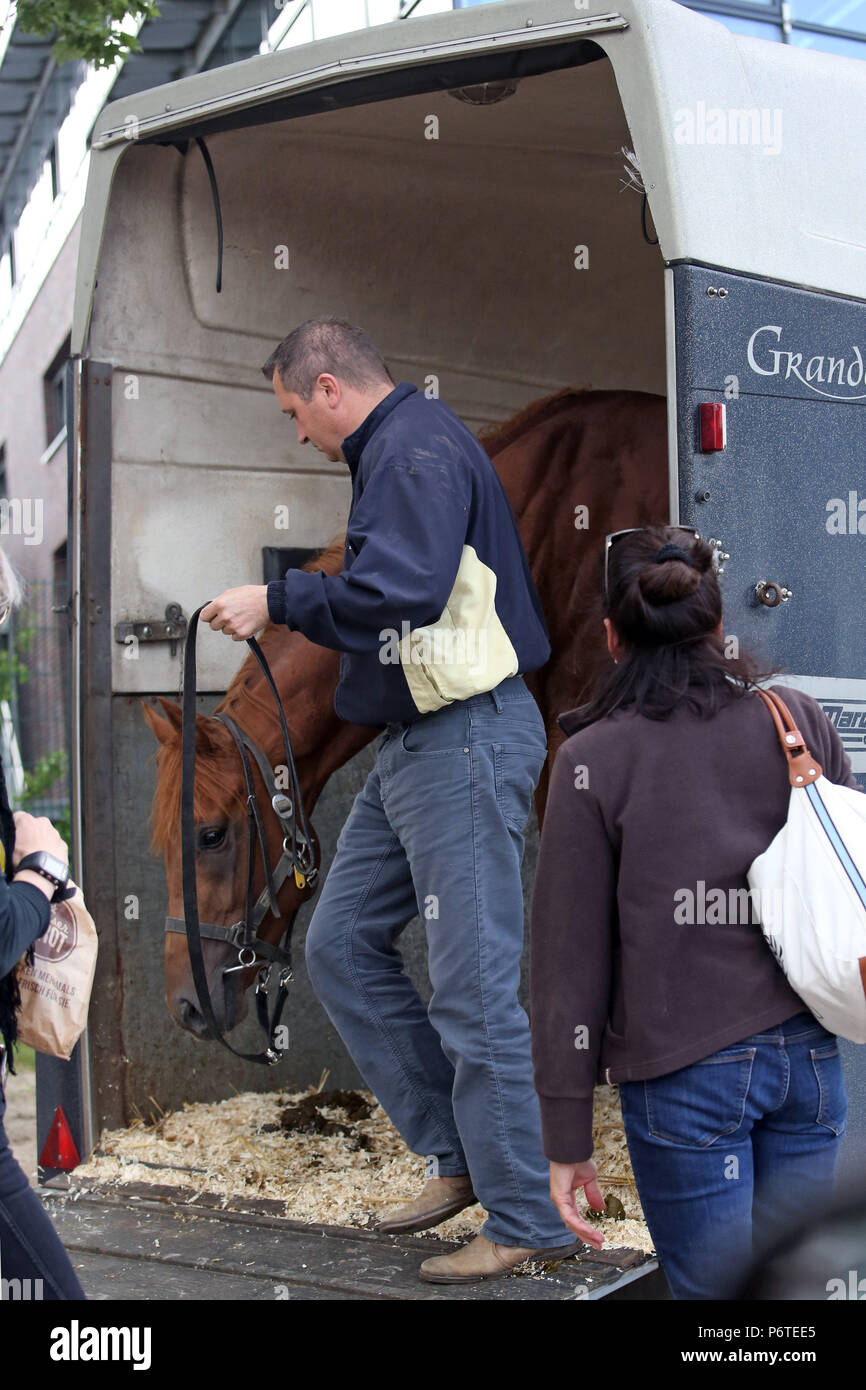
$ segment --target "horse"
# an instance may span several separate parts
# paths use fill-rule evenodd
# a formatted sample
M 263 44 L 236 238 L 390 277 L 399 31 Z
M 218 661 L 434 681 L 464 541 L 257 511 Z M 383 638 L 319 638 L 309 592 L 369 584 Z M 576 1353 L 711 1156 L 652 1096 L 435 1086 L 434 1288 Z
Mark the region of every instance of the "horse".
M 666 401 L 663 397 L 641 392 L 566 389 L 532 403 L 503 423 L 485 428 L 477 435 L 498 474 L 512 508 L 548 626 L 552 652 L 546 664 L 524 678 L 543 714 L 548 737 L 548 757 L 534 796 L 538 823 L 542 825 L 551 765 L 564 737 L 556 717 L 583 699 L 601 662 L 608 659 L 601 617 L 601 552 L 605 533 L 668 518 Z M 339 652 L 317 646 L 298 632 L 268 622 L 258 639 L 283 703 L 304 803 L 309 816 L 330 776 L 381 732 L 381 726 L 359 726 L 338 719 L 332 703 L 339 672 Z M 194 810 L 199 919 L 228 927 L 242 916 L 246 881 L 246 793 L 236 748 L 226 726 L 211 716 L 196 715 L 196 768 Z M 183 918 L 180 845 L 181 713 L 178 703 L 158 695 L 164 717 L 148 701 L 139 702 L 157 741 L 157 783 L 151 811 L 151 851 L 164 857 L 170 916 Z M 214 713 L 226 712 L 256 741 L 273 768 L 283 763 L 279 723 L 259 664 L 250 651 Z M 228 943 L 210 939 L 202 943 L 216 1022 L 227 1033 L 246 1017 L 246 993 L 256 976 L 256 965 L 224 975 L 237 953 Z M 184 935 L 168 933 L 165 946 L 166 1004 L 175 1021 L 201 1040 L 211 1036 L 198 1004 Z M 277 895 L 281 918 L 266 914 L 258 933 L 263 940 L 278 942 L 312 889 L 298 887 L 290 874 Z M 344 559 L 344 531 L 302 568 L 339 574 Z M 265 830 L 270 864 L 278 859 L 283 835 L 276 817 L 266 814 Z M 268 802 L 257 766 L 252 769 L 261 805 Z M 256 895 L 264 885 L 263 867 L 257 864 Z

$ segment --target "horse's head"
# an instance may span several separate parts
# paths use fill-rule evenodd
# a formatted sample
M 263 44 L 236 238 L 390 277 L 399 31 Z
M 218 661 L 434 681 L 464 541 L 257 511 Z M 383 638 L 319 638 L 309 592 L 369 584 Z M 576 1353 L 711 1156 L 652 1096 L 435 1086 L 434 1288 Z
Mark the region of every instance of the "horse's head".
M 200 922 L 229 927 L 244 917 L 247 876 L 248 833 L 245 783 L 239 754 L 227 727 L 215 718 L 199 714 L 196 718 L 196 758 L 194 812 L 198 914 Z M 184 919 L 180 829 L 181 749 L 181 710 L 177 704 L 160 696 L 164 719 L 149 703 L 141 702 L 146 719 L 159 742 L 157 786 L 152 812 L 152 850 L 163 852 L 169 896 L 169 916 Z M 256 964 L 225 974 L 227 968 L 238 964 L 238 949 L 227 942 L 202 937 L 202 949 L 215 1019 L 222 1031 L 231 1031 L 247 1014 L 246 992 L 260 968 Z M 166 932 L 165 951 L 166 1004 L 174 1020 L 201 1040 L 211 1038 L 193 982 L 185 934 Z M 277 919 L 268 908 L 256 934 L 264 941 L 278 943 L 302 902 L 311 895 L 311 888 L 299 889 L 290 873 L 277 895 L 281 916 Z M 257 766 L 253 763 L 253 776 L 272 870 L 281 856 L 283 833 Z M 255 898 L 264 886 L 264 869 L 257 841 L 253 886 Z M 266 757 L 269 744 L 260 742 Z

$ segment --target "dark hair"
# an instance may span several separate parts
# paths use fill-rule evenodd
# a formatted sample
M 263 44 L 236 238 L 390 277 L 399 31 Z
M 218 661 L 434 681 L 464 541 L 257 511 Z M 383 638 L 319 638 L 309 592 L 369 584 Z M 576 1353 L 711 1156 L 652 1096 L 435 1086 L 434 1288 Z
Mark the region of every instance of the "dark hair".
M 724 642 L 715 633 L 722 615 L 722 598 L 715 568 L 713 548 L 704 541 L 678 532 L 675 544 L 688 556 L 688 560 L 671 556 L 655 559 L 657 552 L 671 540 L 667 526 L 659 522 L 614 540 L 609 553 L 608 594 L 598 599 L 598 618 L 608 617 L 626 650 L 618 665 L 607 660 L 593 676 L 587 701 L 576 709 L 574 722 L 582 727 L 628 705 L 649 718 L 664 719 L 684 700 L 702 717 L 712 717 L 723 700 L 740 696 L 781 669 L 764 670 L 750 653 L 726 656 Z
M 364 390 L 388 382 L 394 385 L 393 378 L 380 352 L 364 330 L 340 318 L 331 317 L 306 321 L 293 330 L 277 347 L 262 367 L 263 374 L 272 383 L 275 368 L 284 388 L 307 401 L 311 399 L 315 383 L 321 373 L 328 372 L 342 382 L 358 390 Z

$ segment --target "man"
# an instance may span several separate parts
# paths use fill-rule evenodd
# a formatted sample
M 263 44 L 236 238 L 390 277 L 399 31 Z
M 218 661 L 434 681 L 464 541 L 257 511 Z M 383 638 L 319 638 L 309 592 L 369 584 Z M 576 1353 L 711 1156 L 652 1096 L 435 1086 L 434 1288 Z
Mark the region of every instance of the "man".
M 544 721 L 521 675 L 544 664 L 551 651 L 542 611 L 504 488 L 479 442 L 448 407 L 393 379 L 377 348 L 361 329 L 335 318 L 304 322 L 281 343 L 263 366 L 282 411 L 295 421 L 299 440 L 348 465 L 353 484 L 343 571 L 335 576 L 290 569 L 282 581 L 227 590 L 204 609 L 201 620 L 241 641 L 272 620 L 342 653 L 334 710 L 346 721 L 382 727 L 376 762 L 344 825 L 305 940 L 310 981 L 360 1071 L 412 1151 L 426 1156 L 428 1180 L 420 1196 L 379 1224 L 391 1234 L 429 1229 L 478 1200 L 489 1215 L 481 1234 L 453 1255 L 427 1259 L 420 1276 L 433 1282 L 467 1282 L 502 1276 L 535 1253 L 549 1258 L 581 1248 L 550 1202 L 532 1074 L 528 1020 L 517 999 L 523 936 L 522 834 L 546 753 Z M 432 996 L 428 1011 L 404 971 L 395 939 L 417 912 L 425 925 Z M 587 1239 L 600 1246 L 601 1236 L 587 1225 Z

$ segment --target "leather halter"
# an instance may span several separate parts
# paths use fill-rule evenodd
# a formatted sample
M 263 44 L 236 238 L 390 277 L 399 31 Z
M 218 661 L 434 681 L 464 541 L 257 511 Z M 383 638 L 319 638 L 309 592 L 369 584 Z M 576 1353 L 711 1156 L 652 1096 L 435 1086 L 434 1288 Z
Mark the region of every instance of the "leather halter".
M 268 909 L 279 919 L 277 895 L 291 870 L 298 888 L 315 891 L 318 881 L 318 854 L 306 816 L 283 708 L 268 665 L 255 638 L 246 639 L 261 666 L 277 705 L 289 778 L 289 795 L 277 789 L 274 773 L 262 751 L 227 713 L 212 715 L 227 727 L 240 754 L 247 795 L 248 851 L 244 917 L 229 927 L 199 921 L 196 876 L 194 801 L 196 697 L 195 643 L 198 620 L 204 604 L 191 616 L 186 635 L 182 713 L 181 844 L 184 918 L 165 917 L 165 931 L 186 934 L 191 968 L 201 1010 L 214 1038 L 242 1059 L 273 1066 L 286 1050 L 277 1046 L 276 1037 L 292 974 L 290 934 L 296 912 L 292 913 L 282 941 L 277 945 L 261 940 L 256 933 Z M 223 940 L 238 948 L 238 964 L 222 969 L 224 975 L 249 968 L 261 959 L 267 963 L 258 972 L 255 997 L 257 1014 L 268 1044 L 261 1054 L 244 1054 L 232 1047 L 216 1023 L 201 946 L 201 938 Z M 282 853 L 274 869 L 270 868 L 262 819 L 252 775 L 248 752 L 254 757 L 283 832 Z M 257 838 L 264 866 L 265 886 L 254 902 L 252 885 Z M 279 990 L 272 1017 L 268 1020 L 267 991 L 272 966 L 279 965 Z

